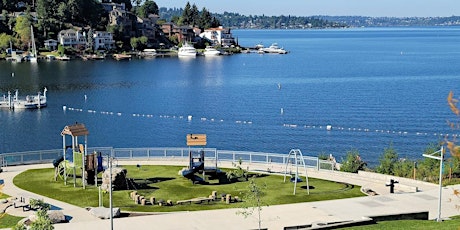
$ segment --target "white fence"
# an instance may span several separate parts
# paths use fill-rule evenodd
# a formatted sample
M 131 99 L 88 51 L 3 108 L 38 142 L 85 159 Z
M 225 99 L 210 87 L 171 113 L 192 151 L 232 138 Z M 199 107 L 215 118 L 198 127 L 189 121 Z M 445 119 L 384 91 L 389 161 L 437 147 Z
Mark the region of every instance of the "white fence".
M 222 150 L 218 150 L 214 148 L 123 148 L 101 147 L 95 148 L 88 148 L 88 153 L 99 152 L 106 156 L 111 156 L 116 159 L 125 160 L 144 160 L 167 159 L 177 159 L 188 158 L 189 151 L 205 151 L 206 160 L 220 162 L 237 162 L 241 160 L 245 163 L 253 163 L 270 165 L 275 164 L 285 165 L 288 160 L 288 154 L 257 152 L 240 151 Z M 19 165 L 32 164 L 51 163 L 56 159 L 63 155 L 63 149 L 56 149 L 52 150 L 45 150 L 21 152 L 9 153 L 0 154 L 0 167 Z M 335 166 L 333 162 L 318 159 L 318 157 L 304 156 L 305 165 L 309 168 L 314 168 L 318 170 L 333 170 Z

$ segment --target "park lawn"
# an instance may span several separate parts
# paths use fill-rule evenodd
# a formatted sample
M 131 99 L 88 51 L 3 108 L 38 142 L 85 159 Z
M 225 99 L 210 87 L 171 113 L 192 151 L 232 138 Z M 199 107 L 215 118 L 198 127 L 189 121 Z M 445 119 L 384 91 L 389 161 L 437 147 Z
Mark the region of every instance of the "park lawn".
M 181 166 L 146 166 L 141 167 L 131 166 L 121 166 L 127 169 L 127 177 L 132 178 L 134 186 L 139 194 L 148 198 L 155 197 L 157 201 L 161 199 L 165 201 L 172 200 L 174 204 L 179 200 L 185 200 L 200 197 L 208 197 L 213 191 L 217 191 L 218 197 L 222 194 L 231 194 L 244 200 L 248 189 L 249 181 L 219 184 L 219 179 L 208 178 L 209 184 L 195 184 L 178 174 Z M 310 193 L 308 196 L 305 182 L 297 183 L 296 195 L 293 195 L 294 183 L 289 182 L 289 177 L 286 183 L 283 182 L 283 176 L 276 175 L 254 174 L 258 175 L 254 181 L 259 185 L 265 187 L 262 200 L 265 205 L 272 205 L 327 200 L 365 196 L 360 191 L 360 187 L 351 185 L 316 179 L 309 177 Z M 81 185 L 81 179 L 77 179 L 76 188 L 71 177 L 65 186 L 61 178 L 54 182 L 54 168 L 28 170 L 14 177 L 14 184 L 23 189 L 48 197 L 83 207 L 98 207 L 98 189 L 94 186 L 88 185 L 84 190 Z M 232 208 L 242 207 L 242 202 L 227 204 L 221 201 L 199 204 L 189 204 L 168 206 L 148 205 L 144 206 L 136 204 L 130 199 L 129 195 L 133 190 L 113 191 L 113 207 L 119 207 L 124 211 L 152 212 L 187 211 Z M 103 193 L 103 205 L 108 208 L 109 198 L 108 193 Z
M 395 229 L 414 230 L 443 230 L 460 229 L 460 216 L 455 216 L 450 220 L 446 220 L 442 222 L 437 222 L 433 220 L 405 220 L 389 221 L 385 221 L 377 222 L 377 224 L 372 225 L 360 226 L 344 228 L 342 229 L 351 230 L 391 230 Z
M 6 214 L 0 214 L 0 229 L 8 228 L 12 228 L 12 227 L 16 226 L 16 225 L 20 220 L 24 218 L 25 217 L 19 217 L 13 216 Z

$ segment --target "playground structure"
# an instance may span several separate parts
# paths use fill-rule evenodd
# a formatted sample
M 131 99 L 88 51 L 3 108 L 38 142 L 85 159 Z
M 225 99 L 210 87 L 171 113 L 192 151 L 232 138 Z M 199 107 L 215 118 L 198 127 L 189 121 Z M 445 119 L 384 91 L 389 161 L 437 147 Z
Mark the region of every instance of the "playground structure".
M 294 165 L 295 165 L 296 170 L 294 176 L 292 176 L 292 172 L 290 172 L 291 176 L 290 182 L 294 182 L 294 189 L 293 193 L 295 196 L 296 192 L 297 182 L 302 182 L 302 181 L 299 175 L 299 164 L 303 167 L 305 171 L 305 175 L 307 190 L 307 194 L 309 194 L 309 187 L 308 176 L 306 166 L 304 159 L 304 158 L 300 149 L 291 149 L 288 155 L 286 162 L 284 174 L 284 182 L 286 182 L 286 180 L 287 168 L 289 164 Z
M 63 179 L 65 186 L 69 177 L 73 176 L 74 186 L 76 188 L 76 178 L 77 170 L 81 170 L 82 182 L 83 189 L 88 184 L 97 184 L 97 173 L 103 170 L 101 153 L 97 153 L 87 154 L 87 136 L 89 133 L 84 124 L 76 123 L 77 124 L 65 126 L 61 133 L 63 145 L 63 156 L 54 160 L 53 164 L 55 168 L 55 173 L 54 178 L 56 182 L 58 177 Z M 71 145 L 66 145 L 66 136 L 71 136 Z M 84 136 L 84 145 L 79 143 L 79 137 Z
M 193 183 L 202 183 L 206 181 L 205 178 L 206 174 L 215 174 L 219 172 L 217 165 L 217 159 L 215 159 L 215 165 L 211 167 L 205 167 L 205 153 L 203 149 L 198 153 L 194 152 L 190 150 L 190 146 L 206 146 L 206 134 L 187 134 L 187 144 L 189 147 L 189 163 L 188 167 L 183 169 L 179 171 L 179 174 L 193 181 Z M 201 174 L 201 177 L 195 174 Z

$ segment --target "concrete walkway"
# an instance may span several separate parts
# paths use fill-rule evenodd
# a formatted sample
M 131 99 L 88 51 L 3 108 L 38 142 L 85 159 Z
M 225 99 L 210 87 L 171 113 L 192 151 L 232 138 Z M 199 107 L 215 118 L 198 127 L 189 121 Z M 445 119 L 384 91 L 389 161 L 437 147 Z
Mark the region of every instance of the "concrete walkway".
M 297 226 L 346 221 L 359 221 L 367 217 L 429 211 L 429 219 L 437 219 L 439 186 L 422 184 L 422 192 L 406 192 L 398 191 L 389 195 L 389 188 L 379 181 L 373 181 L 368 178 L 351 177 L 347 174 L 335 172 L 308 170 L 309 176 L 346 182 L 367 187 L 377 192 L 381 195 L 346 199 L 282 205 L 263 207 L 261 215 L 262 227 L 270 229 L 283 229 L 288 226 Z M 197 229 L 201 230 L 212 229 L 227 229 L 231 230 L 252 229 L 258 229 L 258 220 L 255 214 L 247 218 L 236 214 L 241 209 L 226 209 L 222 210 L 216 210 L 170 213 L 113 219 L 114 229 Z M 8 167 L 0 176 L 0 180 L 4 180 L 5 185 L 3 189 L 3 193 L 16 197 L 40 198 L 57 209 L 61 209 L 66 215 L 71 217 L 70 223 L 56 224 L 54 229 L 77 230 L 95 228 L 110 229 L 111 224 L 110 220 L 101 220 L 94 217 L 82 208 L 49 198 L 40 196 L 20 189 L 13 185 L 12 180 L 16 175 L 25 170 L 33 168 L 44 168 L 52 166 L 48 164 L 44 165 L 32 165 Z M 454 189 L 460 189 L 460 185 L 442 188 L 442 218 L 446 218 L 460 213 L 456 207 L 460 202 L 460 198 L 454 195 Z M 182 165 L 184 162 L 151 162 L 119 162 L 119 164 L 163 164 Z M 24 212 L 19 208 L 7 208 L 7 213 L 18 216 L 28 216 L 30 212 Z M 255 170 L 260 166 L 252 165 L 250 170 Z

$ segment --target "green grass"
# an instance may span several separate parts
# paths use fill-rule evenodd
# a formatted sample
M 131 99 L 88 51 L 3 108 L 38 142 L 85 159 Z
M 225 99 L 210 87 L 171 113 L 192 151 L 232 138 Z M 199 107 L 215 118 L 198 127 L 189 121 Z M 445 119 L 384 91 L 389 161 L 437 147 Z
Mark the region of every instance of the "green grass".
M 413 230 L 449 230 L 460 229 L 460 217 L 455 215 L 451 220 L 447 220 L 442 222 L 438 222 L 431 220 L 407 220 L 391 221 L 387 221 L 377 222 L 377 224 L 372 225 L 351 227 L 342 229 L 351 230 L 392 230 L 396 229 Z
M 13 216 L 6 214 L 0 214 L 0 229 L 7 228 L 11 228 L 15 226 L 23 217 L 19 217 Z
M 245 193 L 248 189 L 248 182 L 240 182 L 219 184 L 219 180 L 211 178 L 206 185 L 194 184 L 189 180 L 177 174 L 182 167 L 172 166 L 143 166 L 139 169 L 135 166 L 122 166 L 128 170 L 127 177 L 134 179 L 139 194 L 144 196 L 148 199 L 153 196 L 157 199 L 170 200 L 174 202 L 199 197 L 208 197 L 213 191 L 217 191 L 218 196 L 222 194 L 229 194 L 243 198 Z M 283 183 L 283 176 L 275 175 L 262 175 L 256 178 L 256 184 L 267 184 L 263 200 L 266 204 L 270 205 L 305 202 L 348 198 L 353 197 L 364 196 L 360 191 L 360 187 L 339 183 L 310 178 L 308 184 L 312 187 L 308 196 L 305 182 L 297 184 L 296 195 L 293 195 L 293 183 L 289 182 Z M 54 169 L 37 169 L 25 171 L 14 178 L 14 184 L 23 189 L 82 207 L 98 206 L 98 189 L 93 186 L 87 186 L 85 190 L 81 187 L 81 180 L 77 178 L 77 187 L 74 188 L 73 181 L 70 177 L 66 186 L 61 179 L 55 182 L 53 178 Z M 137 205 L 129 198 L 129 194 L 132 190 L 113 191 L 113 203 L 115 207 L 119 207 L 124 211 L 160 212 L 177 211 L 184 211 L 232 208 L 240 207 L 241 203 L 226 204 L 219 201 L 208 204 L 189 204 L 164 207 L 147 205 L 145 206 Z M 103 198 L 104 206 L 108 207 L 108 193 L 104 193 Z

